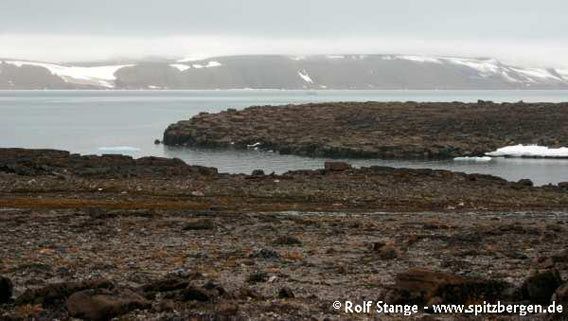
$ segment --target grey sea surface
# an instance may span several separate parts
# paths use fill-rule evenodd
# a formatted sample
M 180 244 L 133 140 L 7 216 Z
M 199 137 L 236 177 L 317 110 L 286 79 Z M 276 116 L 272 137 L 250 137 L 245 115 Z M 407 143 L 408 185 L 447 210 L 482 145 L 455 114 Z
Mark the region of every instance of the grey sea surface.
M 121 153 L 136 157 L 151 156 L 177 157 L 191 164 L 217 167 L 221 172 L 248 173 L 255 169 L 262 169 L 266 172 L 282 173 L 289 170 L 321 168 L 326 159 L 303 157 L 251 150 L 222 150 L 170 147 L 153 144 L 154 139 L 161 139 L 164 130 L 169 124 L 192 117 L 200 112 L 216 112 L 230 108 L 243 108 L 254 105 L 274 105 L 297 104 L 313 102 L 350 101 L 450 101 L 474 102 L 479 99 L 500 102 L 568 102 L 568 91 L 441 91 L 422 91 L 404 90 L 382 91 L 349 91 L 333 90 L 311 91 L 255 90 L 222 90 L 200 91 L 185 90 L 181 91 L 0 91 L 0 147 L 45 148 L 61 149 L 83 154 Z M 494 158 L 489 162 L 437 161 L 410 161 L 369 159 L 348 161 L 356 166 L 382 165 L 396 167 L 445 169 L 470 173 L 479 173 L 495 175 L 510 180 L 529 178 L 539 185 L 568 181 L 568 159 L 526 159 Z

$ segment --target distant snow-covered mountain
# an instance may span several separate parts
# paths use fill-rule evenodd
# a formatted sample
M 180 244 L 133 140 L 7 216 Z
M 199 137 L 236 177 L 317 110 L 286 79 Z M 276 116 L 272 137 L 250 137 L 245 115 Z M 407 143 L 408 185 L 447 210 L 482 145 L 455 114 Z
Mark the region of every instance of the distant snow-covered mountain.
M 176 61 L 161 60 L 114 64 L 85 64 L 75 65 L 4 59 L 0 59 L 0 89 L 243 89 L 247 88 L 262 89 L 568 89 L 568 69 L 523 67 L 504 64 L 495 59 L 401 55 L 320 55 L 306 56 L 249 55 L 217 57 L 206 59 L 183 59 Z

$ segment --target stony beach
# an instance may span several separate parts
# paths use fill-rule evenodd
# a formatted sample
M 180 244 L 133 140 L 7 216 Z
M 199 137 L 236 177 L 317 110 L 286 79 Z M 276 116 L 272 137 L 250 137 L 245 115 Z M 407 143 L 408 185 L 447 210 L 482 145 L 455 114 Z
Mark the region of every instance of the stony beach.
M 147 320 L 483 320 L 487 318 L 461 315 L 431 315 L 421 312 L 411 316 L 343 313 L 332 308 L 333 301 L 385 300 L 393 303 L 475 303 L 485 300 L 548 304 L 552 298 L 565 303 L 568 273 L 568 186 L 563 184 L 534 187 L 530 181 L 508 182 L 497 177 L 440 171 L 375 167 L 355 169 L 344 163 L 328 162 L 321 170 L 289 172 L 279 176 L 257 171 L 249 175 L 223 174 L 212 168 L 187 165 L 180 160 L 151 157 L 136 159 L 124 156 L 83 156 L 52 150 L 0 149 L 0 320 Z M 494 320 L 525 320 L 515 315 L 500 315 Z M 550 320 L 555 315 L 536 315 L 531 320 Z

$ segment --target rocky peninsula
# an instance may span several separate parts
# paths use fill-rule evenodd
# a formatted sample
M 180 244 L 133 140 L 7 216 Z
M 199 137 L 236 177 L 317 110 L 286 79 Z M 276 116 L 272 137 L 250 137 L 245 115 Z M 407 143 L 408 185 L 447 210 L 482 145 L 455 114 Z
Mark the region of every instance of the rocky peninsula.
M 54 150 L 0 149 L 0 320 L 125 320 L 365 320 L 375 316 L 383 320 L 482 320 L 461 315 L 430 315 L 422 311 L 414 316 L 349 314 L 331 308 L 335 300 L 383 300 L 395 304 L 470 303 L 498 299 L 508 302 L 549 304 L 552 299 L 568 305 L 568 252 L 568 184 L 534 187 L 530 181 L 509 182 L 492 176 L 433 170 L 396 169 L 387 167 L 352 168 L 346 163 L 328 162 L 319 170 L 295 171 L 277 175 L 256 171 L 250 175 L 223 174 L 212 168 L 189 165 L 180 160 L 150 157 L 136 159 L 119 155 L 85 156 Z M 562 315 L 535 315 L 532 320 L 549 320 Z M 517 315 L 502 315 L 498 320 L 525 320 Z
M 479 156 L 505 146 L 521 144 L 534 144 L 552 147 L 568 146 L 568 103 L 496 103 L 480 101 L 476 103 L 461 103 L 371 102 L 357 103 L 353 102 L 276 106 L 257 106 L 240 110 L 230 109 L 216 114 L 202 113 L 188 120 L 183 120 L 169 126 L 164 132 L 163 141 L 165 145 L 231 148 L 256 148 L 306 156 L 399 159 L 440 159 L 464 156 Z

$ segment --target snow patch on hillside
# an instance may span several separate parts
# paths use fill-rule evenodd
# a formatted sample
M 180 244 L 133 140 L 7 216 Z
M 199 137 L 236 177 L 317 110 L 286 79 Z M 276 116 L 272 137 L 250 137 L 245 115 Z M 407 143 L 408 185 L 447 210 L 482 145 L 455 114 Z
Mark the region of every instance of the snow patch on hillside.
M 550 70 L 539 68 L 510 68 L 526 77 L 527 80 L 531 82 L 536 82 L 535 78 L 539 79 L 550 80 L 555 80 L 560 81 L 564 80 L 560 78 L 549 71 Z
M 306 71 L 307 70 L 300 70 L 299 72 L 298 70 L 298 75 L 306 82 L 310 84 L 313 84 L 313 81 L 309 75 Z
M 209 61 L 206 65 L 200 64 L 193 64 L 192 67 L 196 69 L 209 68 L 213 67 L 217 67 L 222 66 L 222 64 L 216 61 Z
M 69 66 L 46 63 L 22 61 L 5 61 L 6 63 L 21 67 L 25 65 L 41 67 L 48 69 L 51 73 L 64 79 L 65 81 L 70 82 L 94 84 L 110 88 L 114 87 L 114 80 L 116 80 L 115 73 L 121 68 L 133 66 L 134 65 L 121 65 L 99 66 L 89 67 L 73 66 Z
M 168 66 L 170 66 L 177 69 L 182 72 L 191 68 L 191 66 L 183 64 L 171 64 Z

